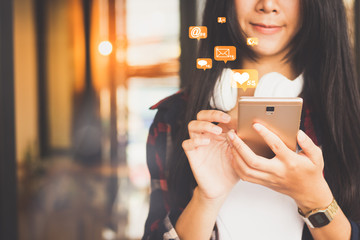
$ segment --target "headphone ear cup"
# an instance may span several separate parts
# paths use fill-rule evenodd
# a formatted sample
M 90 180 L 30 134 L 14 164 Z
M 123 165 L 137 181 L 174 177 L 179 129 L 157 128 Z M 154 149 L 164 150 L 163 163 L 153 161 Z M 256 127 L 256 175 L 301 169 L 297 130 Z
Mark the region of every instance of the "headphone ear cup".
M 233 73 L 231 69 L 227 68 L 223 69 L 221 76 L 217 79 L 214 89 L 213 94 L 213 95 L 210 100 L 210 105 L 212 108 L 221 110 L 225 112 L 227 112 L 234 108 L 236 105 L 238 90 L 237 88 L 233 88 L 231 83 L 232 81 L 232 77 Z

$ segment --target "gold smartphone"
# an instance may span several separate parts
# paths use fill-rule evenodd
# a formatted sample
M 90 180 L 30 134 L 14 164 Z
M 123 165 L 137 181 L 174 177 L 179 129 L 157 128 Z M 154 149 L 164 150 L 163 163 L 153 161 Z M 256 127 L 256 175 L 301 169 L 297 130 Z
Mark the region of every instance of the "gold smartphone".
M 258 155 L 269 158 L 271 158 L 275 155 L 262 138 L 253 128 L 253 123 L 260 123 L 276 134 L 291 150 L 296 151 L 296 147 L 297 143 L 296 138 L 300 125 L 303 99 L 298 97 L 293 98 L 251 97 L 240 97 L 238 101 L 238 126 L 237 133 L 240 138 Z

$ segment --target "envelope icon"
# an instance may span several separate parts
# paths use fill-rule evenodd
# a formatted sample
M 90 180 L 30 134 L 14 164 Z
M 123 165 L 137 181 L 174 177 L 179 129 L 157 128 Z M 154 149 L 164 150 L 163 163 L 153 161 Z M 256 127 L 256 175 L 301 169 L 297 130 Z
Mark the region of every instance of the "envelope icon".
M 223 49 L 217 48 L 216 51 L 216 56 L 217 58 L 224 57 L 229 57 L 230 55 L 230 49 Z
M 234 46 L 216 46 L 214 49 L 214 56 L 215 60 L 220 61 L 224 61 L 225 63 L 228 61 L 234 61 L 236 58 L 236 47 Z

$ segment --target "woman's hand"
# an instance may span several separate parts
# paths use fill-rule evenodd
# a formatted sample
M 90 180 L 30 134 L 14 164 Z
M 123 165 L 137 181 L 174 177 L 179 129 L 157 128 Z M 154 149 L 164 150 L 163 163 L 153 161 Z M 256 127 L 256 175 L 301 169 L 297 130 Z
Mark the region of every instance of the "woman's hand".
M 184 141 L 182 146 L 187 156 L 193 173 L 198 185 L 198 192 L 201 196 L 211 200 L 224 199 L 238 180 L 239 178 L 232 166 L 231 162 L 232 156 L 226 133 L 223 133 L 223 129 L 221 127 L 214 124 L 211 122 L 229 123 L 231 119 L 230 115 L 218 110 L 203 110 L 198 113 L 197 120 L 194 120 L 189 123 L 188 127 L 190 139 Z
M 213 231 L 214 225 L 220 209 L 233 186 L 239 181 L 239 177 L 232 167 L 232 162 L 233 159 L 227 135 L 223 131 L 227 131 L 231 124 L 231 116 L 221 111 L 213 110 L 202 110 L 197 115 L 197 119 L 189 123 L 188 127 L 190 139 L 184 141 L 182 146 L 187 156 L 191 168 L 198 185 L 194 190 L 192 198 L 178 219 L 175 229 L 180 239 L 209 239 Z M 217 122 L 224 127 L 217 126 L 212 122 Z
M 242 180 L 262 185 L 289 196 L 293 198 L 304 213 L 315 208 L 327 207 L 331 202 L 333 197 L 330 189 L 323 175 L 324 162 L 321 149 L 313 143 L 313 142 L 303 131 L 299 131 L 297 137 L 298 143 L 303 150 L 298 154 L 288 148 L 281 140 L 278 136 L 260 124 L 256 123 L 253 127 L 265 141 L 275 154 L 275 158 L 269 159 L 257 155 L 232 131 L 228 132 L 229 140 L 232 146 L 232 153 L 235 158 L 234 163 L 234 168 Z

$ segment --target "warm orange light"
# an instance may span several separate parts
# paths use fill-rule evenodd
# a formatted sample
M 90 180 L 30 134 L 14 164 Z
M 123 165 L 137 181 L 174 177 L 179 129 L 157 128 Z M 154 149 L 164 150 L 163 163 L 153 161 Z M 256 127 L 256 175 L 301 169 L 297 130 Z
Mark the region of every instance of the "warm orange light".
M 108 41 L 103 41 L 99 44 L 98 49 L 101 55 L 106 56 L 110 55 L 111 54 L 113 49 L 112 44 Z

